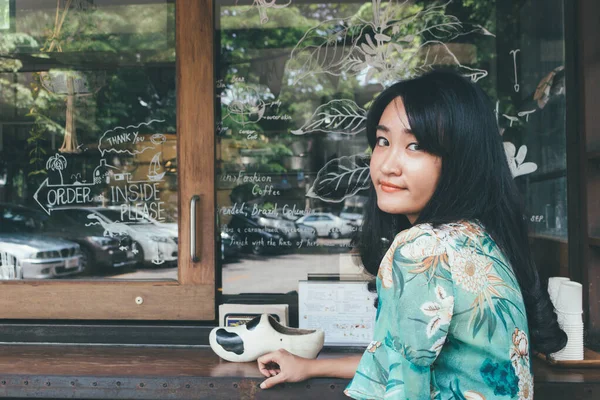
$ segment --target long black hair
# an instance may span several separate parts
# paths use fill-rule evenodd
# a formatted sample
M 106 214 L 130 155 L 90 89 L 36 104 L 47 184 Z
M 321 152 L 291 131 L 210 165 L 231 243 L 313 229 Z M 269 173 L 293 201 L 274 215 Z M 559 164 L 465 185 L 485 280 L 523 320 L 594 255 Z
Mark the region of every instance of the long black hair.
M 401 81 L 387 88 L 373 101 L 367 116 L 367 135 L 371 150 L 375 146 L 376 128 L 385 108 L 396 98 L 402 99 L 411 129 L 422 149 L 442 159 L 441 175 L 433 195 L 419 215 L 414 224 L 428 223 L 436 227 L 445 223 L 477 219 L 495 241 L 511 263 L 522 293 L 527 315 L 532 348 L 548 355 L 566 346 L 567 336 L 559 327 L 546 287 L 541 282 L 528 245 L 528 231 L 523 200 L 509 168 L 491 101 L 477 85 L 451 71 L 437 70 L 411 80 Z M 372 275 L 376 275 L 380 263 L 393 238 L 401 231 L 412 226 L 406 215 L 385 213 L 378 208 L 375 190 L 371 182 L 362 228 L 355 239 L 364 266 Z

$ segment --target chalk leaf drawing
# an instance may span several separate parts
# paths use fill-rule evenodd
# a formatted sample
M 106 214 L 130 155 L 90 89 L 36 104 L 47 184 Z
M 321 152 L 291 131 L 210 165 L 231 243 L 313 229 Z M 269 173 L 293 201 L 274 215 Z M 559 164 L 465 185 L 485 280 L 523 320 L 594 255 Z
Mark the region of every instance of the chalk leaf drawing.
M 391 0 L 382 4 L 382 0 L 372 0 L 373 16 L 371 21 L 354 18 L 333 19 L 322 22 L 307 31 L 294 48 L 290 56 L 289 68 L 294 80 L 294 84 L 308 76 L 321 73 L 336 76 L 357 75 L 364 76 L 366 83 L 375 80 L 384 86 L 389 82 L 415 75 L 431 69 L 438 64 L 455 66 L 465 75 L 476 81 L 488 75 L 487 71 L 468 67 L 461 62 L 446 43 L 469 33 L 494 36 L 478 24 L 469 30 L 457 17 L 444 13 L 448 3 L 440 5 L 427 5 L 422 9 L 409 15 L 404 15 L 411 5 L 408 1 Z
M 519 149 L 517 153 L 516 148 L 511 142 L 504 142 L 504 147 L 507 158 L 511 172 L 514 178 L 523 175 L 529 174 L 534 172 L 538 169 L 537 164 L 531 162 L 524 162 L 527 152 L 527 145 L 522 145 Z
M 344 156 L 330 160 L 317 174 L 315 181 L 306 196 L 319 199 L 328 202 L 340 202 L 369 187 L 370 181 L 369 157 L 362 155 Z
M 352 135 L 358 134 L 365 129 L 366 115 L 366 111 L 357 105 L 354 101 L 346 99 L 337 99 L 329 102 L 318 107 L 310 118 L 300 129 L 290 131 L 295 135 L 302 135 L 316 131 L 322 131 L 328 133 L 336 133 Z

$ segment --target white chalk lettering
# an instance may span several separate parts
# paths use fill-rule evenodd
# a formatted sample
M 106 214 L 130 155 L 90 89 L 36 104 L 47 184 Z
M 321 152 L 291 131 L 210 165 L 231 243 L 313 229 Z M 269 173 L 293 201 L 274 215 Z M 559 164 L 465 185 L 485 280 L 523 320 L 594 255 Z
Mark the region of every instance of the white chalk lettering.
M 55 207 L 73 204 L 86 204 L 92 202 L 91 190 L 90 187 L 65 187 L 51 188 L 48 192 L 46 197 L 48 207 Z

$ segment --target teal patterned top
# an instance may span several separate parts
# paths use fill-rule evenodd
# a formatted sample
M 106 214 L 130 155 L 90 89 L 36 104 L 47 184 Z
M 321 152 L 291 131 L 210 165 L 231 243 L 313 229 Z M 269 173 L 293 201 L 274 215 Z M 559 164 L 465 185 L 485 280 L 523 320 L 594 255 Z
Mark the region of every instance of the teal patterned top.
M 527 319 L 521 292 L 509 262 L 497 245 L 479 222 L 462 221 L 443 225 L 435 229 L 429 224 L 418 224 L 398 234 L 381 262 L 377 278 L 378 304 L 373 342 L 366 349 L 353 379 L 344 392 L 347 396 L 357 399 L 439 399 L 448 400 L 533 399 L 533 380 L 530 363 Z

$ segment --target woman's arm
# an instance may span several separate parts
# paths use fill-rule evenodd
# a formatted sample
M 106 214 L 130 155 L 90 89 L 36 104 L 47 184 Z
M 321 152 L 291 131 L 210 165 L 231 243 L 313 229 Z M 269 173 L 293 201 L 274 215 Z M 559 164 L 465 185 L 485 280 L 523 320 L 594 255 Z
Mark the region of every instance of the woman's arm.
M 330 377 L 352 379 L 354 376 L 361 359 L 361 355 L 356 355 L 352 356 L 348 356 L 339 358 L 313 359 L 312 373 L 311 377 Z
M 261 389 L 266 389 L 283 382 L 299 382 L 314 377 L 331 377 L 351 379 L 354 375 L 360 360 L 361 356 L 351 356 L 339 358 L 315 359 L 308 359 L 296 356 L 282 349 L 275 352 L 269 353 L 262 356 L 258 359 L 258 364 L 260 372 L 267 378 L 261 385 Z

